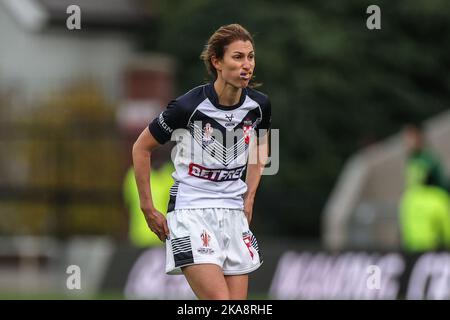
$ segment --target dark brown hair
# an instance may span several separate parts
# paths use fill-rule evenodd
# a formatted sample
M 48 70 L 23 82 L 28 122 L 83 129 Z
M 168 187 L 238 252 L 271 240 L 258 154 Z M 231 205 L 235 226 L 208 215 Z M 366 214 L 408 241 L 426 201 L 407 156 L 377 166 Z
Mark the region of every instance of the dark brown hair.
M 210 59 L 214 56 L 218 59 L 222 59 L 224 55 L 226 47 L 233 42 L 239 40 L 246 41 L 250 41 L 254 47 L 254 42 L 252 36 L 245 28 L 238 24 L 231 24 L 222 26 L 217 30 L 214 33 L 209 39 L 202 52 L 200 56 L 204 63 L 208 72 L 214 79 L 217 78 L 217 72 Z

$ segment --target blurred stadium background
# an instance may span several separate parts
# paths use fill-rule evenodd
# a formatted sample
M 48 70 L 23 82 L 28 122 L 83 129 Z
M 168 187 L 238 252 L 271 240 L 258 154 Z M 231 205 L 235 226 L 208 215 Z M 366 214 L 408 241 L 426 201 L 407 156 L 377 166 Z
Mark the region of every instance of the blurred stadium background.
M 122 182 L 131 161 L 131 145 L 137 134 L 170 100 L 207 79 L 199 55 L 209 35 L 222 24 L 239 22 L 254 34 L 257 60 L 256 80 L 263 83 L 261 90 L 270 94 L 273 107 L 273 128 L 280 128 L 280 169 L 277 175 L 263 177 L 254 209 L 253 227 L 265 255 L 265 265 L 251 276 L 250 299 L 450 299 L 450 253 L 439 252 L 410 255 L 401 252 L 398 207 L 403 188 L 406 151 L 401 136 L 402 127 L 408 122 L 423 122 L 432 147 L 450 169 L 450 82 L 448 74 L 450 67 L 450 3 L 444 0 L 376 1 L 382 12 L 382 29 L 371 31 L 366 28 L 368 1 L 352 0 L 343 2 L 286 0 L 277 2 L 250 1 L 108 0 L 0 0 L 0 298 L 175 299 L 193 298 L 182 277 L 168 277 L 163 274 L 164 254 L 162 248 L 137 248 L 128 242 L 128 216 L 123 202 Z M 368 265 L 379 265 L 383 273 L 381 290 L 368 290 L 366 284 Z M 66 7 L 77 3 L 81 9 L 81 30 L 68 30 Z M 66 285 L 68 265 L 78 265 L 81 270 L 81 290 L 69 290 Z

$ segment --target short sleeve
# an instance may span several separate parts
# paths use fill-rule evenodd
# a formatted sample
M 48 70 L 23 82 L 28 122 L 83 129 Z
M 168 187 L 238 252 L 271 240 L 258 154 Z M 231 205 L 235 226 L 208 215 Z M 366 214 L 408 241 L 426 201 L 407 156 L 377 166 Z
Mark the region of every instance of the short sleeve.
M 184 128 L 186 124 L 185 113 L 180 105 L 178 105 L 177 100 L 172 100 L 164 111 L 160 113 L 158 117 L 151 122 L 148 127 L 150 132 L 157 141 L 161 144 L 163 144 L 170 140 L 172 134 L 175 130 L 180 128 Z
M 260 123 L 256 126 L 257 132 L 256 130 L 257 134 L 258 137 L 262 137 L 270 130 L 271 126 L 271 103 L 270 101 L 267 97 L 264 102 L 260 105 L 261 107 L 261 112 L 262 114 Z

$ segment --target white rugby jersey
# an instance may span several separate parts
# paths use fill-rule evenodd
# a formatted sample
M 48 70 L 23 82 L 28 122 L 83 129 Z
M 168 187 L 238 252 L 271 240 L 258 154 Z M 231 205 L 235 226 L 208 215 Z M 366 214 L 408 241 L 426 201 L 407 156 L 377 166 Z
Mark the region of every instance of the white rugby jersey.
M 250 88 L 243 88 L 238 104 L 231 106 L 224 106 L 220 105 L 214 86 L 210 83 L 195 88 L 178 98 L 170 102 L 165 110 L 149 124 L 149 131 L 158 142 L 163 144 L 172 139 L 177 142 L 174 161 L 175 169 L 173 176 L 175 182 L 170 191 L 170 201 L 168 207 L 168 212 L 178 209 L 193 208 L 243 208 L 243 196 L 247 189 L 246 183 L 241 179 L 245 170 L 248 157 L 248 147 L 252 137 L 263 135 L 270 129 L 271 119 L 271 105 L 268 97 L 260 92 Z

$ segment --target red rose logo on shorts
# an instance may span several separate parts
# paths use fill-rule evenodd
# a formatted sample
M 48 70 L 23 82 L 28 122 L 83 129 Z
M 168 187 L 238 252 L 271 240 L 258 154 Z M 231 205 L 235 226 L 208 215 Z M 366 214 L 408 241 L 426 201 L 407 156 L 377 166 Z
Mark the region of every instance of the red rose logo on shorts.
M 210 241 L 211 237 L 204 229 L 203 232 L 200 236 L 202 243 L 202 247 L 201 247 L 197 250 L 199 253 L 206 254 L 210 254 L 214 253 L 214 250 L 208 246 L 210 246 Z
M 209 246 L 210 236 L 205 230 L 204 230 L 202 234 L 201 233 L 201 237 L 203 244 L 204 247 L 208 247 Z

